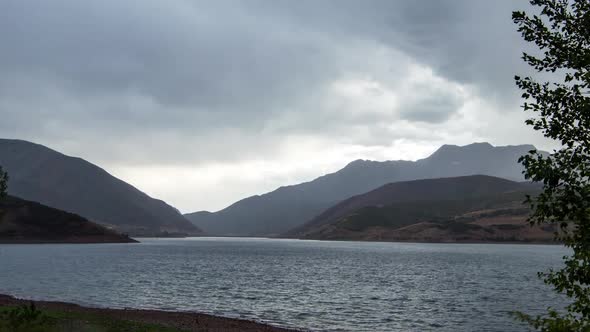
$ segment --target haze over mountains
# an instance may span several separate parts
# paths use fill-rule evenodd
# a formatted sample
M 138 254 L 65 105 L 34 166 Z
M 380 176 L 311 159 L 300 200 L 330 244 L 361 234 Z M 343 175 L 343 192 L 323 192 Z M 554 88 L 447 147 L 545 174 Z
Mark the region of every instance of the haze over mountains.
M 519 181 L 523 181 L 522 168 L 517 159 L 536 147 L 529 145 L 507 146 L 495 147 L 487 143 L 475 143 L 464 146 L 444 145 L 429 157 L 416 161 L 387 161 L 381 162 L 361 160 L 355 160 L 339 171 L 322 176 L 312 181 L 296 185 L 283 187 L 269 193 L 244 199 L 220 211 L 213 213 L 203 211 L 185 215 L 193 223 L 209 234 L 239 236 L 270 236 L 284 233 L 307 222 L 333 205 L 352 196 L 364 193 L 388 183 L 402 181 L 421 179 L 462 176 L 481 174 Z
M 189 222 L 174 208 L 162 201 L 150 197 L 134 187 L 116 178 L 97 166 L 79 158 L 67 156 L 44 146 L 21 140 L 0 139 L 0 164 L 9 174 L 9 194 L 28 200 L 42 203 L 48 206 L 74 213 L 101 224 L 114 227 L 119 231 L 135 235 L 158 235 L 164 233 L 201 234 L 200 229 Z
M 25 141 L 0 139 L 0 163 L 10 174 L 9 191 L 12 195 L 77 214 L 99 223 L 136 236 L 147 235 L 160 235 L 168 233 L 198 235 L 203 234 L 227 236 L 278 236 L 301 226 L 319 216 L 325 216 L 329 208 L 336 205 L 338 211 L 342 209 L 337 204 L 353 196 L 363 194 L 389 183 L 412 180 L 477 175 L 487 175 L 517 181 L 523 181 L 521 165 L 517 163 L 518 158 L 535 148 L 529 145 L 495 147 L 487 143 L 476 143 L 465 146 L 444 145 L 429 157 L 415 161 L 381 161 L 355 160 L 341 170 L 302 184 L 282 187 L 270 193 L 246 198 L 218 212 L 200 211 L 182 216 L 176 209 L 162 201 L 152 198 L 130 185 L 114 177 L 99 167 L 81 159 L 67 156 L 43 146 Z M 421 196 L 429 192 L 429 188 L 422 188 Z

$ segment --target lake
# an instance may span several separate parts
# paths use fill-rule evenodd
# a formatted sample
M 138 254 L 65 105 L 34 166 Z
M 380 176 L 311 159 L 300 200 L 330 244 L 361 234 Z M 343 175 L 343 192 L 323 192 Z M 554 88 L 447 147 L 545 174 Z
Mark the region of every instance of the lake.
M 140 244 L 42 245 L 0 245 L 0 293 L 29 298 L 66 301 L 92 306 L 121 308 L 125 307 L 191 311 L 263 321 L 279 326 L 325 331 L 522 331 L 523 325 L 513 320 L 509 313 L 516 310 L 539 314 L 548 306 L 560 306 L 564 301 L 536 277 L 536 272 L 560 266 L 562 256 L 568 253 L 562 246 L 545 245 L 477 244 L 433 244 L 342 242 L 231 238 L 191 238 L 187 239 L 142 239 Z

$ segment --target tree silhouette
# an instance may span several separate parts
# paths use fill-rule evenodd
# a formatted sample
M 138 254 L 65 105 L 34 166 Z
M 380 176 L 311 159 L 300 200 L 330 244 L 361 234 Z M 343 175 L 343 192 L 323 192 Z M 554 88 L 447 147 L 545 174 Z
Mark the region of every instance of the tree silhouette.
M 7 171 L 6 173 L 0 165 L 0 199 L 4 198 L 7 194 L 8 176 Z
M 590 93 L 590 0 L 533 0 L 529 2 L 541 12 L 537 15 L 528 15 L 523 12 L 513 12 L 512 17 L 524 39 L 538 46 L 538 55 L 523 53 L 523 60 L 548 80 L 540 82 L 530 77 L 523 78 L 516 76 L 516 83 L 521 90 L 524 101 L 523 108 L 526 112 L 532 112 L 532 117 L 525 122 L 549 138 L 558 141 L 561 147 L 548 156 L 533 151 L 519 160 L 525 167 L 525 178 L 543 183 L 543 191 L 538 197 L 528 198 L 533 210 L 529 221 L 534 224 L 551 223 L 559 224 L 560 229 L 555 236 L 572 250 L 572 255 L 564 257 L 564 268 L 539 273 L 540 277 L 558 292 L 566 295 L 571 301 L 563 313 L 550 308 L 547 316 L 532 317 L 524 314 L 518 315 L 540 331 L 590 331 Z

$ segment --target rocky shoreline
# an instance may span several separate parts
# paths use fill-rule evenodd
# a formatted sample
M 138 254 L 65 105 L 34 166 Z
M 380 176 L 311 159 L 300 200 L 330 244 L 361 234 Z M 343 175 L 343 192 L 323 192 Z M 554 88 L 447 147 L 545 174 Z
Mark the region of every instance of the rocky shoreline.
M 99 315 L 106 319 L 120 320 L 152 324 L 156 324 L 182 331 L 207 331 L 226 332 L 249 331 L 278 332 L 293 332 L 297 331 L 277 327 L 253 321 L 222 317 L 199 313 L 185 312 L 173 312 L 157 310 L 100 308 L 86 307 L 75 304 L 63 302 L 43 301 L 34 301 L 35 305 L 40 309 L 45 310 L 55 310 L 63 312 L 74 313 Z M 0 294 L 0 308 L 10 306 L 16 306 L 29 304 L 32 300 L 15 298 L 14 296 Z

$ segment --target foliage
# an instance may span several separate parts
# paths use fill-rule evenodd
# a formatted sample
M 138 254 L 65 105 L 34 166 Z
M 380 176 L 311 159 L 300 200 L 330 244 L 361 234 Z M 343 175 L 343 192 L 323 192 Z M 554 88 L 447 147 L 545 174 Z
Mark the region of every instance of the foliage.
M 7 192 L 8 175 L 7 172 L 3 171 L 3 169 L 0 165 L 0 199 L 4 198 L 6 196 Z
M 34 302 L 32 302 L 28 305 L 23 305 L 9 310 L 0 317 L 0 330 L 4 329 L 15 332 L 24 331 L 30 332 L 37 331 L 42 331 L 44 330 L 43 326 L 47 319 L 35 306 Z
M 538 274 L 558 292 L 566 295 L 571 301 L 563 314 L 550 308 L 547 316 L 535 318 L 521 314 L 520 318 L 530 323 L 533 327 L 543 331 L 590 331 L 590 89 L 590 0 L 530 0 L 531 4 L 540 10 L 540 14 L 530 16 L 523 12 L 514 12 L 512 17 L 524 39 L 535 44 L 542 51 L 537 55 L 523 53 L 523 60 L 544 77 L 552 82 L 540 82 L 530 77 L 515 77 L 517 85 L 523 92 L 524 110 L 533 114 L 526 123 L 549 138 L 559 141 L 561 148 L 548 155 L 533 151 L 519 160 L 525 167 L 525 178 L 544 184 L 543 192 L 535 199 L 527 198 L 533 209 L 530 220 L 534 224 L 552 223 L 561 226 L 556 237 L 572 250 L 572 255 L 564 257 L 564 268 Z

